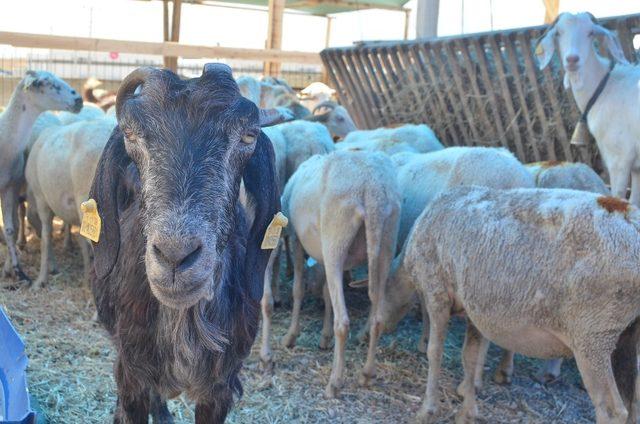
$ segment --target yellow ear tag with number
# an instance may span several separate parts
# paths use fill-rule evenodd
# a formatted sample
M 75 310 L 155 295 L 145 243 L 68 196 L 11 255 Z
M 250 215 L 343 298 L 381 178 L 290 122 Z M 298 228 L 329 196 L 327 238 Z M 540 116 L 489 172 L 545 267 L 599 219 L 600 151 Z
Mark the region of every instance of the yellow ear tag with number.
M 286 227 L 288 223 L 288 219 L 282 212 L 278 212 L 274 217 L 270 223 L 267 228 L 261 245 L 261 249 L 274 249 L 277 247 L 281 234 L 282 228 Z
M 81 235 L 97 243 L 99 241 L 101 226 L 101 219 L 98 213 L 96 200 L 90 199 L 81 204 L 81 210 L 83 214 L 80 232 Z
M 536 48 L 535 53 L 538 56 L 540 56 L 544 54 L 544 49 L 541 44 L 538 44 Z

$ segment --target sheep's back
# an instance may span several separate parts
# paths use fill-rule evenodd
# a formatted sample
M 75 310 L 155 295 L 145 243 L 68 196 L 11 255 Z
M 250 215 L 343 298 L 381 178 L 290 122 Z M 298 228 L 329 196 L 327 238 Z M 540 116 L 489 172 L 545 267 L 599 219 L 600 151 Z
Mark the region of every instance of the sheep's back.
M 567 326 L 585 314 L 600 318 L 609 326 L 608 314 L 624 317 L 636 317 L 640 312 L 640 269 L 637 265 L 640 254 L 640 211 L 621 199 L 570 190 L 523 189 L 493 190 L 474 187 L 451 189 L 436 198 L 419 218 L 408 243 L 407 257 L 424 270 L 440 278 L 423 277 L 426 291 L 441 289 L 443 284 L 453 287 L 469 316 L 495 317 L 519 316 L 521 326 L 544 324 L 551 327 Z

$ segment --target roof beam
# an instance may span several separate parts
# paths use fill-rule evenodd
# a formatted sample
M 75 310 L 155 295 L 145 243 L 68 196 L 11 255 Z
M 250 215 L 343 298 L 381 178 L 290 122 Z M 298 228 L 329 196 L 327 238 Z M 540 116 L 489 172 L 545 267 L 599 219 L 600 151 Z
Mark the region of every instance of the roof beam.
M 404 6 L 394 6 L 382 5 L 365 1 L 363 2 L 355 0 L 301 0 L 287 3 L 286 8 L 294 9 L 323 6 L 329 6 L 349 8 L 358 10 L 367 9 L 379 9 L 400 11 L 404 10 Z

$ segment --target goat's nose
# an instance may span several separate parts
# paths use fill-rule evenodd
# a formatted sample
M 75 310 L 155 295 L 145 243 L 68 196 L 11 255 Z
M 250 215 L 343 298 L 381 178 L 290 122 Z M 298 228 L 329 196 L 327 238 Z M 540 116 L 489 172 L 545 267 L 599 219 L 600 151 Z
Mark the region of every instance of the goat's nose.
M 565 60 L 566 60 L 567 64 L 574 65 L 575 65 L 579 62 L 580 58 L 578 55 L 568 55 Z
M 157 260 L 164 265 L 173 269 L 177 272 L 185 271 L 191 267 L 197 260 L 202 250 L 202 241 L 198 238 L 193 238 L 186 240 L 175 240 L 170 239 L 165 241 L 153 243 L 153 253 Z

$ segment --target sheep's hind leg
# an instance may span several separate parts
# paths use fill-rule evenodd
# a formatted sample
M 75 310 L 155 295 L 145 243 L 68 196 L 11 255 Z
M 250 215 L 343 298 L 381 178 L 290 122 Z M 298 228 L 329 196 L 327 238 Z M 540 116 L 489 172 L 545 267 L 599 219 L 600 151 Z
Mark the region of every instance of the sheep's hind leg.
M 21 199 L 18 206 L 18 235 L 17 246 L 20 250 L 24 250 L 26 243 L 26 206 L 25 201 Z
M 475 379 L 478 365 L 478 361 L 482 355 L 483 344 L 488 344 L 484 338 L 471 321 L 468 321 L 462 355 L 463 359 L 464 379 L 462 383 L 462 395 L 464 400 L 460 410 L 456 416 L 456 424 L 470 423 L 474 422 L 478 414 L 478 411 L 476 402 Z
M 279 278 L 276 269 L 276 265 L 279 260 L 279 252 L 282 243 L 280 241 L 277 247 L 272 250 L 265 272 L 263 294 L 261 301 L 262 321 L 261 347 L 260 354 L 261 368 L 266 372 L 272 371 L 273 367 L 271 346 L 270 341 L 271 337 L 272 317 L 274 306 L 274 301 L 272 291 L 272 282 L 273 278 Z
M 282 345 L 291 348 L 295 346 L 296 340 L 300 333 L 300 313 L 305 289 L 303 280 L 304 266 L 304 251 L 302 245 L 298 239 L 292 236 L 293 247 L 294 251 L 294 271 L 293 294 L 293 302 L 291 323 L 287 333 L 282 340 Z
M 586 389 L 591 399 L 596 411 L 596 420 L 597 424 L 626 424 L 628 414 L 627 410 L 619 393 L 614 377 L 611 360 L 611 352 L 600 344 L 597 346 L 592 346 L 580 348 L 574 352 L 576 363 L 581 375 Z M 587 337 L 586 340 L 593 340 L 593 337 Z
M 350 247 L 358 231 L 363 224 L 362 217 L 347 216 L 346 210 L 336 211 L 337 215 L 332 215 L 331 219 L 327 216 L 322 216 L 322 228 L 327 230 L 322 234 L 322 253 L 324 261 L 328 289 L 334 314 L 334 332 L 335 338 L 334 353 L 331 376 L 325 390 L 325 398 L 336 398 L 343 384 L 346 342 L 349 334 L 349 319 L 345 299 L 343 285 L 343 275 L 344 265 Z M 335 225 L 334 222 L 342 222 L 340 226 Z
M 326 281 L 323 286 L 324 311 L 323 324 L 319 346 L 323 350 L 331 348 L 331 343 L 333 336 L 333 312 L 331 302 L 331 298 L 328 286 Z
M 425 398 L 416 418 L 417 422 L 423 424 L 435 422 L 438 408 L 438 380 L 441 369 L 443 351 L 447 328 L 450 315 L 450 303 L 439 305 L 429 308 L 428 299 L 426 302 L 429 310 L 430 326 L 430 336 L 427 349 L 428 365 L 428 371 L 427 384 Z
M 494 375 L 494 381 L 498 384 L 511 384 L 514 367 L 514 353 L 508 350 L 504 350 L 501 360 L 498 366 Z
M 49 269 L 50 259 L 53 255 L 51 238 L 53 213 L 44 202 L 38 202 L 38 215 L 42 224 L 41 235 L 41 257 L 40 272 L 38 277 L 32 286 L 33 289 L 37 289 L 43 286 L 47 283 L 49 275 Z
M 535 377 L 539 382 L 544 383 L 549 383 L 554 381 L 558 379 L 561 373 L 561 369 L 562 359 L 558 358 L 559 359 L 554 359 L 546 360 L 540 368 L 538 372 Z
M 12 275 L 15 280 L 19 282 L 23 281 L 31 284 L 30 278 L 25 274 L 20 266 L 16 245 L 15 235 L 16 235 L 14 226 L 18 195 L 17 190 L 13 187 L 9 187 L 0 194 L 0 202 L 3 219 L 3 233 L 7 246 Z

